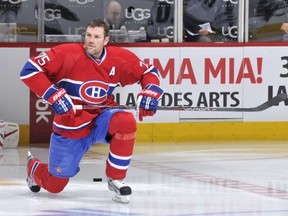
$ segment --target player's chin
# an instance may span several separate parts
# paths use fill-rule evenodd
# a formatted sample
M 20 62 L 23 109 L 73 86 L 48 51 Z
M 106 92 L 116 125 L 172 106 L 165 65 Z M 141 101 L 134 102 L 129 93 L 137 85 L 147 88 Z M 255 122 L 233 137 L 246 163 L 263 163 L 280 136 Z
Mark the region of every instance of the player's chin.
M 86 50 L 87 53 L 91 55 L 93 55 L 96 51 L 97 50 L 93 47 L 87 47 Z

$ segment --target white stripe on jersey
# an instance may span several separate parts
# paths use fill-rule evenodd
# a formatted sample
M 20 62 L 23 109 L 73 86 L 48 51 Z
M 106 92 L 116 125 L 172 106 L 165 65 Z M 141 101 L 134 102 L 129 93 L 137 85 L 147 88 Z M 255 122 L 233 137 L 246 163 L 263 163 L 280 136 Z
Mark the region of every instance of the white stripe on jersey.
M 85 126 L 89 124 L 91 121 L 86 122 L 78 126 L 72 127 L 73 126 L 68 126 L 57 124 L 54 120 L 53 123 L 56 127 L 63 129 L 70 130 L 75 130 L 80 129 L 80 128 Z

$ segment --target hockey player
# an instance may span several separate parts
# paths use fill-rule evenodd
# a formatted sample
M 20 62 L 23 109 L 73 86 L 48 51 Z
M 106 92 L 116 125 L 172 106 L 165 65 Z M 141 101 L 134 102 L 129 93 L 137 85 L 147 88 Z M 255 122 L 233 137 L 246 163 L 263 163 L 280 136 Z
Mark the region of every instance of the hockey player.
M 53 108 L 55 115 L 53 122 L 53 130 L 50 141 L 48 164 L 42 162 L 28 152 L 27 165 L 27 182 L 31 192 L 39 192 L 42 187 L 52 193 L 60 193 L 68 183 L 70 178 L 76 175 L 79 171 L 79 162 L 93 143 L 110 143 L 109 154 L 106 163 L 106 172 L 109 190 L 116 192 L 113 200 L 125 203 L 129 203 L 129 196 L 132 192 L 131 188 L 124 182 L 133 152 L 133 147 L 136 134 L 136 121 L 132 113 L 117 109 L 75 110 L 74 105 L 94 104 L 108 106 L 118 105 L 113 99 L 112 91 L 117 87 L 138 83 L 143 87 L 137 97 L 137 106 L 139 110 L 139 120 L 146 116 L 153 116 L 157 109 L 158 101 L 164 92 L 159 86 L 159 77 L 158 70 L 152 65 L 148 65 L 143 62 L 133 53 L 123 48 L 108 46 L 109 38 L 108 34 L 109 28 L 108 24 L 101 19 L 93 19 L 88 23 L 85 35 L 84 44 L 63 44 L 54 47 L 50 50 L 29 59 L 20 73 L 21 79 L 27 86 Z

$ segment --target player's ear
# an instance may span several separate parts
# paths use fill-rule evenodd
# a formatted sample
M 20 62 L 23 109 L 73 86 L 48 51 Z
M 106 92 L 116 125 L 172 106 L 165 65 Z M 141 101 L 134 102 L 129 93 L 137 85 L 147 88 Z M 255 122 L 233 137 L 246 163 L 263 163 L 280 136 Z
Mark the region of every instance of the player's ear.
M 104 40 L 104 45 L 107 45 L 109 41 L 110 38 L 108 37 L 110 36 L 106 36 Z

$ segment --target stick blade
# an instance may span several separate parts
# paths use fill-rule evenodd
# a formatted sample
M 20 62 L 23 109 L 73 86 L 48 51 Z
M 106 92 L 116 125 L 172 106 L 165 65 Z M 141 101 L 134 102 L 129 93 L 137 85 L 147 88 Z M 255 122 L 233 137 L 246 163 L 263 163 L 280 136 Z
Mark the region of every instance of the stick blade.
M 281 94 L 279 94 L 272 98 L 267 102 L 267 105 L 272 106 L 279 105 L 280 102 L 287 100 L 287 94 L 283 93 Z

